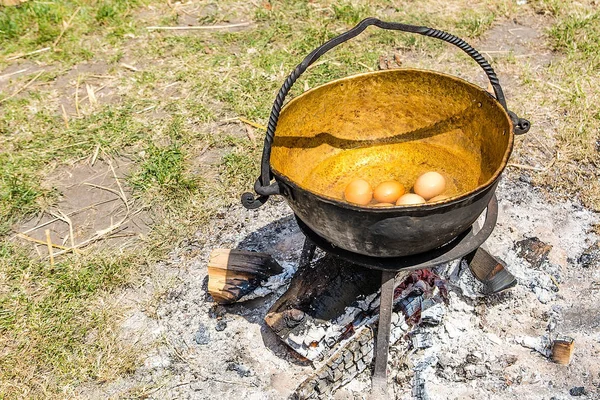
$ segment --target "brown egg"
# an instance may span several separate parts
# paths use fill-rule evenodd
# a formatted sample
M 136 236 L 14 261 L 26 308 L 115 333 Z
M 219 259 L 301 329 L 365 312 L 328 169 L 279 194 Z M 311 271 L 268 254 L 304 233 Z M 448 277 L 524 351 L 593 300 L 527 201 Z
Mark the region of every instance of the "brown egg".
M 393 203 L 381 202 L 383 203 L 378 203 L 373 206 L 375 207 L 391 207 L 395 205 Z
M 366 181 L 362 179 L 356 179 L 349 183 L 346 187 L 344 193 L 344 197 L 346 201 L 356 204 L 361 205 L 365 205 L 371 202 L 373 195 L 373 190 L 370 184 Z
M 449 198 L 449 196 L 443 195 L 438 195 L 428 200 L 428 203 L 438 202 L 443 201 Z
M 420 196 L 416 194 L 408 193 L 400 197 L 396 203 L 396 205 L 414 205 L 421 204 L 425 203 L 425 200 Z
M 375 200 L 381 203 L 394 203 L 405 193 L 405 189 L 402 184 L 394 180 L 391 180 L 380 183 L 374 190 L 373 196 Z
M 413 188 L 414 192 L 419 195 L 423 198 L 427 200 L 432 198 L 441 194 L 445 191 L 446 187 L 446 183 L 445 179 L 442 175 L 437 172 L 432 171 L 422 174 L 416 181 Z

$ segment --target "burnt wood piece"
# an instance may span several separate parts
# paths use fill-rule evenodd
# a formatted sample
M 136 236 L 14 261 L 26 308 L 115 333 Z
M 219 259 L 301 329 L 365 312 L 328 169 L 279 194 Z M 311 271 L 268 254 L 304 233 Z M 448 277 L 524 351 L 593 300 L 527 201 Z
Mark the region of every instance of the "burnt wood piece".
M 485 294 L 494 294 L 513 287 L 517 284 L 517 280 L 506 268 L 505 264 L 500 260 L 491 255 L 484 249 L 480 247 L 475 251 L 464 258 L 465 259 L 474 277 L 484 284 L 484 290 Z
M 236 302 L 244 296 L 250 293 L 270 277 L 282 273 L 284 269 L 268 254 L 236 249 L 214 249 L 211 253 L 208 265 L 208 273 L 209 277 L 208 290 L 215 301 L 220 304 L 228 304 Z
M 366 368 L 370 366 L 373 360 L 375 332 L 371 326 L 364 326 L 355 332 L 351 339 L 347 339 L 347 343 L 341 345 L 338 350 L 331 357 L 303 382 L 298 386 L 290 398 L 294 400 L 321 399 L 328 399 L 339 388 L 347 383 Z
M 563 336 L 565 337 L 559 337 L 553 341 L 551 352 L 552 356 L 552 360 L 559 364 L 566 365 L 570 363 L 573 354 L 574 348 L 574 339 L 569 337 Z
M 517 251 L 518 256 L 524 259 L 531 264 L 532 267 L 538 269 L 547 261 L 549 253 L 552 249 L 552 245 L 547 244 L 536 237 L 531 237 L 515 243 L 515 248 Z
M 387 323 L 377 324 L 381 317 L 377 293 L 369 305 L 369 310 L 362 319 L 353 321 L 347 334 L 329 350 L 327 358 L 316 364 L 316 370 L 301 383 L 292 395 L 292 399 L 329 399 L 336 390 L 349 382 L 373 363 L 374 356 L 376 364 L 384 358 L 374 354 L 383 345 L 379 330 L 385 327 L 388 331 L 382 333 L 396 349 L 396 353 L 410 350 L 410 332 L 421 319 L 422 312 L 447 299 L 445 285 L 439 277 L 428 270 L 413 271 L 401 271 L 393 280 L 386 277 L 386 283 L 398 283 L 397 287 L 391 286 L 393 294 L 393 306 L 389 326 Z M 385 391 L 376 388 L 385 388 L 385 382 L 376 382 L 377 375 L 373 374 L 373 390 L 368 399 L 387 399 Z M 352 310 L 353 306 L 347 307 L 347 311 Z
M 293 278 L 288 289 L 273 305 L 269 310 L 265 318 L 267 324 L 285 343 L 290 335 L 295 334 L 304 329 L 307 324 L 311 325 L 327 322 L 341 315 L 346 307 L 353 303 L 360 297 L 365 297 L 376 292 L 380 286 L 381 272 L 369 270 L 355 265 L 330 255 L 325 255 L 324 257 L 316 261 L 313 267 L 308 265 L 300 269 Z

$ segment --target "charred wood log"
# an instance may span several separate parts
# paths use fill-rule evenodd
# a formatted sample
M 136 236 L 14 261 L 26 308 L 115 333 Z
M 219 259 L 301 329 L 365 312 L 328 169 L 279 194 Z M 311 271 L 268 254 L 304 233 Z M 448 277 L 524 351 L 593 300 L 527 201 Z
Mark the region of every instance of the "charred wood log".
M 228 304 L 238 301 L 266 282 L 271 277 L 283 273 L 283 268 L 268 254 L 235 249 L 214 249 L 211 254 L 208 265 L 208 273 L 209 277 L 208 290 L 215 301 L 220 304 Z
M 313 266 L 307 266 L 299 270 L 293 278 L 287 291 L 272 305 L 265 318 L 265 322 L 283 341 L 304 357 L 312 361 L 320 360 L 329 349 L 341 339 L 350 323 L 357 318 L 362 318 L 378 304 L 372 304 L 380 284 L 381 272 L 366 269 L 332 256 L 327 255 L 315 262 Z
M 315 372 L 299 385 L 291 397 L 292 399 L 299 400 L 325 398 L 357 376 L 361 372 L 371 365 L 373 360 L 375 332 L 370 323 L 369 326 L 363 326 L 351 337 L 342 342 L 338 348 L 330 358 L 317 368 Z
M 484 284 L 484 290 L 485 294 L 491 294 L 500 292 L 513 287 L 517 284 L 517 280 L 506 268 L 504 263 L 490 254 L 481 247 L 467 256 L 465 258 L 471 271 L 475 278 Z
M 292 397 L 299 400 L 310 399 L 326 399 L 339 388 L 349 382 L 372 364 L 377 330 L 379 298 L 379 294 L 375 292 L 375 296 L 370 303 L 372 307 L 365 317 L 361 319 L 356 319 L 346 328 L 346 332 L 340 341 L 333 346 L 327 354 L 327 358 L 318 365 L 315 372 L 299 385 Z M 410 335 L 412 328 L 421 322 L 421 316 L 427 311 L 432 309 L 438 304 L 446 300 L 447 295 L 444 283 L 440 278 L 428 270 L 413 271 L 401 271 L 396 279 L 397 286 L 394 293 L 394 303 L 390 333 L 390 344 L 397 344 L 403 339 L 404 345 L 400 347 L 407 350 L 411 344 Z M 345 314 L 351 315 L 352 305 L 346 308 Z
M 550 252 L 554 246 L 545 243 L 536 237 L 532 237 L 520 241 L 515 244 L 518 256 L 524 259 L 531 264 L 532 267 L 539 270 L 547 260 Z
M 372 365 L 379 315 L 379 293 L 381 273 L 354 265 L 327 254 L 311 266 L 303 267 L 293 278 L 287 291 L 271 308 L 265 318 L 267 325 L 287 344 L 297 353 L 315 363 L 316 371 L 299 385 L 292 397 L 298 399 L 326 398 Z M 390 343 L 396 343 L 402 338 L 406 339 L 406 348 L 411 342 L 408 334 L 412 326 L 421 322 L 421 316 L 426 309 L 431 308 L 444 299 L 446 295 L 444 284 L 437 276 L 428 270 L 400 272 L 396 279 L 397 286 L 394 292 L 394 304 L 390 336 Z M 428 315 L 428 323 L 439 323 L 442 318 Z

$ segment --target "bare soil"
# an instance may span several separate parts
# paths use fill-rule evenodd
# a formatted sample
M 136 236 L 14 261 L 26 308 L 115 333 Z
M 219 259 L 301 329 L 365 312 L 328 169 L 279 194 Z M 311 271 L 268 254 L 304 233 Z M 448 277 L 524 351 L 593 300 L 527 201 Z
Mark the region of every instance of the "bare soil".
M 127 216 L 127 220 L 117 229 L 99 240 L 103 247 L 122 247 L 133 244 L 136 238 L 148 232 L 151 219 L 146 210 L 135 208 L 131 191 L 125 183 L 125 177 L 130 171 L 132 162 L 124 157 L 110 161 L 112 165 L 101 159 L 96 159 L 92 166 L 92 155 L 90 159 L 58 171 L 52 175 L 52 180 L 47 183 L 60 193 L 60 201 L 39 217 L 32 219 L 17 227 L 16 231 L 42 241 L 46 241 L 45 231 L 49 230 L 52 243 L 68 247 L 71 246 L 70 228 L 73 231 L 73 241 L 75 245 L 85 241 L 102 231 L 116 224 Z M 47 255 L 46 245 L 37 244 L 36 249 L 40 255 Z M 129 204 L 129 211 L 120 193 L 121 187 Z M 115 175 L 121 186 L 117 182 Z

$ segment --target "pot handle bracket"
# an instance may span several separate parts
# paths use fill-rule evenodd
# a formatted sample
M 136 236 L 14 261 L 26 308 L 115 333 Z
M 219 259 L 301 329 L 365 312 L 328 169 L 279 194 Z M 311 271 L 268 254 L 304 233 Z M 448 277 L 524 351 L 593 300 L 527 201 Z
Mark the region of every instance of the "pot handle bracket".
M 394 30 L 423 35 L 445 41 L 458 47 L 476 61 L 486 74 L 494 91 L 496 99 L 508 113 L 513 123 L 513 132 L 518 135 L 528 132 L 530 125 L 529 121 L 518 116 L 507 108 L 505 97 L 497 77 L 492 67 L 480 53 L 463 40 L 449 33 L 429 27 L 382 21 L 376 18 L 366 18 L 351 29 L 330 40 L 314 50 L 289 74 L 279 91 L 274 102 L 269 118 L 261 162 L 261 175 L 254 184 L 254 189 L 258 196 L 248 192 L 244 193 L 241 198 L 243 206 L 248 209 L 256 209 L 265 203 L 271 195 L 280 194 L 286 194 L 277 182 L 271 183 L 273 176 L 270 166 L 270 158 L 272 145 L 281 109 L 288 93 L 294 83 L 306 69 L 328 51 L 342 43 L 357 36 L 364 31 L 367 27 L 372 25 L 385 30 Z

